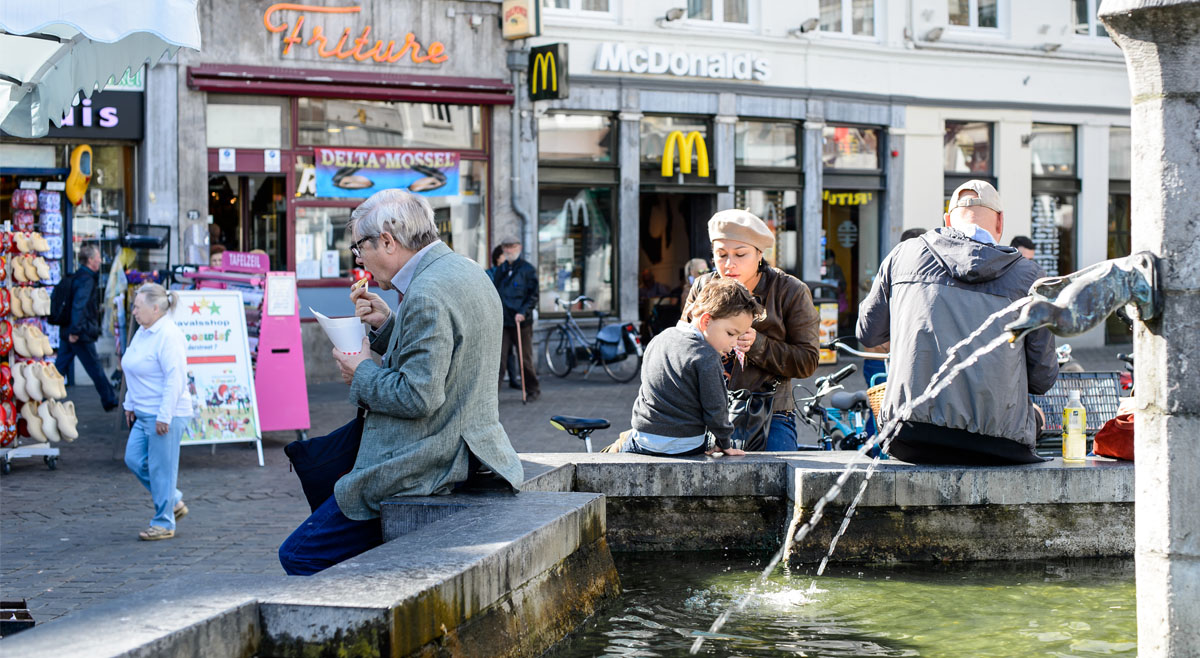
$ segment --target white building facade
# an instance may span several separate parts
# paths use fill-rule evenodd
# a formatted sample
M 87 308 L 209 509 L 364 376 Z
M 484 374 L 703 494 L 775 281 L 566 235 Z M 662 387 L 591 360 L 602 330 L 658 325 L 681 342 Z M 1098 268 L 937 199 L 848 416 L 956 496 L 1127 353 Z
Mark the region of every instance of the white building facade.
M 529 84 L 542 81 L 538 70 L 526 76 L 523 106 L 527 159 L 537 158 L 536 174 L 517 183 L 533 213 L 544 316 L 556 312 L 554 300 L 585 294 L 621 317 L 671 322 L 672 308 L 653 309 L 645 297 L 680 286 L 682 267 L 689 258 L 709 258 L 705 226 L 716 210 L 744 206 L 768 221 L 777 233 L 774 263 L 807 281 L 837 281 L 841 334 L 852 333 L 857 304 L 867 292 L 879 262 L 906 229 L 939 227 L 950 190 L 972 177 L 995 183 L 1005 203 L 1004 244 L 1017 235 L 1031 236 L 1047 273 L 1065 273 L 1127 252 L 1129 229 L 1129 92 L 1123 59 L 1096 20 L 1094 0 L 542 0 L 543 33 L 527 45 L 569 44 L 569 97 L 529 103 Z M 1101 329 L 1072 342 L 1077 345 L 1103 344 L 1106 331 Z M 1127 340 L 1114 326 L 1108 340 Z

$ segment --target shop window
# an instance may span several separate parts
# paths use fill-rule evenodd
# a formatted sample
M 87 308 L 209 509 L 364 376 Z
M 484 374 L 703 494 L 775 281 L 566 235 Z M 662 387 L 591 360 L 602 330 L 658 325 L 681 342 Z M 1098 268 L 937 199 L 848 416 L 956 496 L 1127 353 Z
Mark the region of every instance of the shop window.
M 1131 254 L 1131 195 L 1127 193 L 1115 193 L 1108 196 L 1107 259 L 1121 258 Z M 1106 343 L 1127 343 L 1132 341 L 1132 329 L 1113 313 L 1106 321 Z
M 610 0 L 541 0 L 543 8 L 575 11 L 592 12 L 610 12 Z
M 285 98 L 208 94 L 206 109 L 206 147 L 213 148 L 280 149 L 290 147 L 290 100 Z
M 298 139 L 301 145 L 326 146 L 347 146 L 369 148 L 421 148 L 482 149 L 481 109 L 477 106 L 312 98 L 298 98 Z
M 823 205 L 823 251 L 822 280 L 837 289 L 838 309 L 838 335 L 853 335 L 857 317 L 858 305 L 869 291 L 880 261 L 879 227 L 883 193 L 877 190 L 851 189 L 826 189 L 822 191 Z
M 486 268 L 489 258 L 487 211 L 487 162 L 461 159 L 459 167 L 460 185 L 459 194 L 455 196 L 429 197 L 428 200 L 433 208 L 441 239 L 455 252 L 470 258 Z
M 798 124 L 791 122 L 740 121 L 737 125 L 735 135 L 735 165 L 740 166 L 786 168 L 795 168 L 799 166 L 797 147 Z
M 975 28 L 999 28 L 999 0 L 948 0 L 949 25 Z
M 1032 169 L 1033 176 L 1075 176 L 1076 168 L 1076 146 L 1075 127 L 1067 125 L 1043 124 L 1034 123 L 1032 129 L 1031 143 Z
M 820 0 L 819 11 L 819 30 L 858 36 L 875 36 L 875 0 Z
M 848 126 L 826 125 L 823 130 L 822 158 L 824 167 L 828 169 L 867 170 L 879 170 L 881 166 L 879 152 L 881 131 L 879 129 Z
M 708 140 L 708 124 L 703 118 L 695 117 L 645 116 L 640 123 L 640 138 L 642 162 L 646 164 L 660 165 L 662 161 L 668 136 L 673 132 L 679 131 L 686 137 L 695 132 L 704 140 L 706 154 L 710 163 L 715 161 L 715 155 Z M 699 148 L 691 148 L 693 163 L 692 172 L 696 173 L 700 152 Z M 680 153 L 675 153 L 672 157 L 676 158 L 677 166 L 680 160 L 684 156 Z
M 1132 154 L 1131 131 L 1129 127 L 1111 126 L 1109 132 L 1109 179 L 1127 181 L 1131 179 L 1131 164 Z
M 347 277 L 350 269 L 353 265 L 349 250 L 350 242 L 345 229 L 353 208 L 347 207 L 310 207 L 303 206 L 295 208 L 296 244 L 296 270 L 298 279 L 310 280 Z
M 567 161 L 605 163 L 613 162 L 614 128 L 612 116 L 599 114 L 548 113 L 538 119 L 538 156 L 540 161 Z
M 71 240 L 74 252 L 72 263 L 79 264 L 75 257 L 79 247 L 86 243 L 95 243 L 100 246 L 103 262 L 111 262 L 119 248 L 122 227 L 129 222 L 132 210 L 133 160 L 132 148 L 124 146 L 98 146 L 93 144 L 93 176 L 80 204 L 73 211 Z
M 798 275 L 800 267 L 801 230 L 799 221 L 798 190 L 758 190 L 738 189 L 735 195 L 735 207 L 745 209 L 762 219 L 773 232 L 775 236 L 775 247 L 765 256 L 770 264 L 794 275 Z
M 1035 260 L 1042 268 L 1048 276 L 1058 276 L 1073 273 L 1077 267 L 1076 255 L 1076 195 L 1063 193 L 1034 193 L 1032 207 L 1031 238 L 1035 245 Z
M 1083 36 L 1091 36 L 1109 38 L 1108 33 L 1104 26 L 1098 19 L 1098 0 L 1071 0 L 1075 34 Z
M 687 15 L 689 19 L 719 22 L 749 24 L 748 0 L 687 0 Z
M 992 123 L 979 122 L 946 121 L 944 137 L 944 172 L 950 174 L 962 174 L 989 177 L 992 172 Z
M 587 295 L 596 301 L 596 310 L 612 311 L 616 289 L 613 283 L 616 270 L 615 238 L 613 220 L 613 187 L 542 186 L 539 192 L 538 215 L 538 266 L 540 286 L 539 308 L 543 314 L 560 312 L 554 299 L 570 300 L 580 295 Z

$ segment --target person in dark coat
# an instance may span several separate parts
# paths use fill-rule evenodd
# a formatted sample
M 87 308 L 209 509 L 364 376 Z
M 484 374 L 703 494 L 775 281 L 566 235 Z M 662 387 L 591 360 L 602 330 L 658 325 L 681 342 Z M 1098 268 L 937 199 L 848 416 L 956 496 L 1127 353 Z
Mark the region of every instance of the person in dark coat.
M 99 309 L 100 305 L 100 289 L 98 272 L 101 265 L 101 257 L 97 246 L 87 244 L 80 248 L 78 257 L 81 265 L 72 276 L 72 305 L 70 322 L 60 334 L 60 344 L 55 366 L 60 373 L 68 373 L 77 357 L 96 387 L 105 411 L 110 411 L 120 405 L 118 397 L 100 364 L 95 344 L 100 335 Z M 60 285 L 66 284 L 65 279 Z
M 522 258 L 522 246 L 520 240 L 513 234 L 500 242 L 505 260 L 496 269 L 493 279 L 504 309 L 504 326 L 499 375 L 499 382 L 503 383 L 508 366 L 503 357 L 517 342 L 519 322 L 521 347 L 523 353 L 522 374 L 528 401 L 536 400 L 540 395 L 540 384 L 536 374 L 533 356 L 532 333 L 532 314 L 538 303 L 539 284 L 536 270 L 532 264 Z

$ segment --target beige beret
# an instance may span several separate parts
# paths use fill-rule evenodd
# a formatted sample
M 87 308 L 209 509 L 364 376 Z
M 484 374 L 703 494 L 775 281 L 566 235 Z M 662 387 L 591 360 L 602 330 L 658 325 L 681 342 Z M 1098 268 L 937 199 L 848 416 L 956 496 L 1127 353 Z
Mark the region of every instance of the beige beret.
M 737 209 L 731 209 L 718 212 L 708 222 L 708 232 L 710 241 L 721 240 L 732 240 L 747 243 L 763 251 L 774 247 L 774 236 L 766 224 L 755 215 L 745 210 Z

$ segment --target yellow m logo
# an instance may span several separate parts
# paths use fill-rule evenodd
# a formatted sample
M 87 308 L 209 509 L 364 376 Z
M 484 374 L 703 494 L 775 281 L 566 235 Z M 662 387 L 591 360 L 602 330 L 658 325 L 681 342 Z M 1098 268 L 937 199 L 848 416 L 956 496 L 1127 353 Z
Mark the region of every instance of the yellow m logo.
M 709 162 L 706 144 L 701 134 L 697 131 L 692 131 L 685 137 L 681 131 L 673 131 L 668 134 L 663 153 L 661 170 L 663 178 L 674 176 L 675 152 L 680 151 L 680 173 L 687 174 L 692 173 L 692 153 L 695 148 L 699 177 L 709 177 Z
M 537 75 L 539 68 L 541 71 L 541 85 L 542 89 L 547 89 L 547 74 L 549 74 L 550 82 L 550 88 L 554 91 L 558 90 L 556 63 L 553 53 L 546 52 L 536 54 L 530 73 L 531 94 L 536 94 L 538 89 L 537 79 Z

